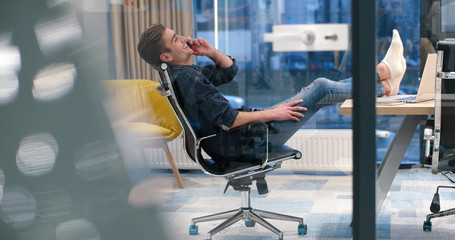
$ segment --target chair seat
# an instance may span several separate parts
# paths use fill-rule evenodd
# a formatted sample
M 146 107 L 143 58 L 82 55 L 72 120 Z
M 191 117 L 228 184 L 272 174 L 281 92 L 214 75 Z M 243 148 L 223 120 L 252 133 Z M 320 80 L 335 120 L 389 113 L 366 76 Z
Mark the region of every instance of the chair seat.
M 217 175 L 223 175 L 246 169 L 250 169 L 253 170 L 261 168 L 262 164 L 266 161 L 266 153 L 256 155 L 252 160 L 251 158 L 245 159 L 240 158 L 238 161 L 230 161 L 222 165 L 218 164 L 214 160 L 210 159 L 204 159 L 204 163 L 200 163 L 205 165 L 204 168 L 211 173 Z M 271 164 L 284 161 L 284 160 L 292 158 L 299 159 L 301 158 L 301 152 L 287 146 L 283 146 L 282 148 L 276 151 L 269 152 L 268 157 L 269 157 L 268 162 Z
M 130 122 L 123 124 L 120 128 L 121 131 L 135 138 L 140 141 L 161 142 L 167 142 L 174 139 L 179 135 L 174 132 L 166 128 L 153 124 L 142 122 Z

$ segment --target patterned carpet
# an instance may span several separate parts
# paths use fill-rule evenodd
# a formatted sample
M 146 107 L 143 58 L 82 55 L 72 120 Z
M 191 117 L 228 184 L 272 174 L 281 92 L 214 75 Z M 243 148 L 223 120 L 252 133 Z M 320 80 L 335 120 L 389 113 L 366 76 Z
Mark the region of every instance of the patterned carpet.
M 258 209 L 302 217 L 308 226 L 308 235 L 297 235 L 297 223 L 271 220 L 269 221 L 284 232 L 284 239 L 288 240 L 303 239 L 335 239 L 340 240 L 353 238 L 350 225 L 352 209 L 352 175 L 342 173 L 320 173 L 277 171 L 267 174 L 267 180 L 270 192 L 265 195 L 258 195 L 254 186 L 252 192 L 252 207 Z M 226 182 L 224 178 L 208 176 L 197 170 L 189 171 L 181 171 L 186 189 L 179 189 L 171 172 L 162 170 L 152 172 L 154 177 L 139 182 L 133 190 L 130 201 L 134 204 L 147 204 L 152 203 L 157 205 L 162 219 L 166 224 L 170 239 L 206 239 L 208 232 L 221 221 L 202 223 L 198 223 L 199 235 L 189 235 L 189 228 L 192 218 L 228 210 L 240 208 L 240 194 L 231 188 L 223 195 L 223 191 Z M 402 239 L 425 240 L 433 239 L 444 240 L 455 239 L 455 216 L 432 219 L 433 226 L 431 232 L 422 231 L 424 219 L 429 212 L 429 206 L 438 185 L 450 185 L 442 176 L 431 174 L 430 169 L 418 167 L 399 170 L 377 219 L 377 239 Z M 213 240 L 260 240 L 279 239 L 276 235 L 258 224 L 254 227 L 245 227 L 244 222 L 239 222 L 213 236 Z M 442 189 L 439 191 L 441 200 L 441 209 L 445 209 L 455 207 L 455 189 Z

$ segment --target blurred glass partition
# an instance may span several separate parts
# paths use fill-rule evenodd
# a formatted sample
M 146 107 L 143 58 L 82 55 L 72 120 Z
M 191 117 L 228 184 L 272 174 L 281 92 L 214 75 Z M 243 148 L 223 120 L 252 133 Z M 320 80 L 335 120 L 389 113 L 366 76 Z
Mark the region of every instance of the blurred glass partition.
M 92 36 L 86 31 L 73 4 L 78 1 L 54 1 L 36 0 L 32 1 L 5 1 L 0 9 L 0 113 L 1 117 L 0 132 L 0 239 L 52 240 L 75 239 L 167 239 L 156 216 L 156 206 L 150 205 L 139 207 L 131 203 L 130 194 L 132 183 L 124 164 L 123 155 L 115 139 L 101 103 L 103 96 L 98 81 L 106 76 L 102 66 L 108 65 L 97 50 L 106 46 L 104 41 L 88 41 Z

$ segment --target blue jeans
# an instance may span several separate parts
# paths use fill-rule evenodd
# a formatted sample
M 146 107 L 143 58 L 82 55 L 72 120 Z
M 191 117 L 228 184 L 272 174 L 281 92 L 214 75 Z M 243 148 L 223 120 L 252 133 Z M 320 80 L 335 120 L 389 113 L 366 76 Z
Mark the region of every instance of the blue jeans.
M 273 126 L 269 133 L 269 143 L 273 150 L 281 147 L 286 142 L 322 107 L 342 102 L 351 97 L 352 87 L 352 79 L 350 78 L 339 81 L 333 81 L 326 78 L 318 78 L 309 85 L 301 89 L 301 91 L 294 96 L 280 103 L 286 103 L 303 98 L 303 102 L 299 105 L 307 108 L 307 111 L 303 112 L 304 116 L 300 121 L 287 120 L 285 121 L 273 121 L 269 123 Z M 380 79 L 377 80 L 376 95 L 379 96 L 384 96 L 384 88 Z

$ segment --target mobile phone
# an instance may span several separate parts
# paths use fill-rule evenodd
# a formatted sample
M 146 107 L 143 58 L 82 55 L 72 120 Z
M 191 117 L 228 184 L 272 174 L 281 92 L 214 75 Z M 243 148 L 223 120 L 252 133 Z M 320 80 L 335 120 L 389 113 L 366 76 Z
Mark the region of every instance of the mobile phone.
M 186 43 L 188 46 L 188 47 L 192 49 L 191 43 L 190 45 L 188 41 L 186 41 Z

